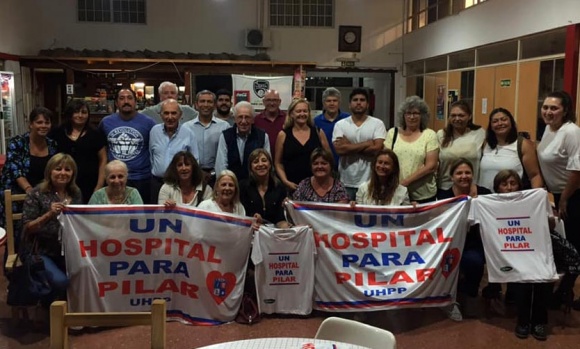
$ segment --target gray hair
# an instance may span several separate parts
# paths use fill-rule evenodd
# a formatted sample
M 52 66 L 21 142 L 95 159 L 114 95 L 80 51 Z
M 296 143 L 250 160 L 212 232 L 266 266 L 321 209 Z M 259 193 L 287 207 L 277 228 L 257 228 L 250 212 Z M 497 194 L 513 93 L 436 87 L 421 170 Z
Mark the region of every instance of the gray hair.
M 158 93 L 161 94 L 163 89 L 167 87 L 173 87 L 178 93 L 178 87 L 176 84 L 169 81 L 165 81 L 161 83 L 158 88 Z
M 323 91 L 322 98 L 323 103 L 328 97 L 337 97 L 340 101 L 341 97 L 341 92 L 337 89 L 333 87 L 329 87 Z
M 105 176 L 108 177 L 112 168 L 117 167 L 121 167 L 124 171 L 124 172 L 128 174 L 128 168 L 124 161 L 118 160 L 112 160 L 105 165 Z
M 208 90 L 202 90 L 197 93 L 195 99 L 196 103 L 198 101 L 201 95 L 206 95 L 208 94 L 212 96 L 214 103 L 216 100 L 216 95 L 212 92 Z
M 406 130 L 406 123 L 404 118 L 404 114 L 409 111 L 413 109 L 417 109 L 421 115 L 420 128 L 421 131 L 427 128 L 429 122 L 430 112 L 429 108 L 425 101 L 421 98 L 417 96 L 410 96 L 405 99 L 399 106 L 397 113 L 397 117 L 396 124 Z
M 162 111 L 165 105 L 170 103 L 174 103 L 178 105 L 178 108 L 181 115 L 183 113 L 182 108 L 178 101 L 174 99 L 170 98 L 163 101 L 160 106 L 161 110 Z
M 252 117 L 255 115 L 255 111 L 253 105 L 250 103 L 246 101 L 240 101 L 234 106 L 233 111 L 234 117 L 237 117 L 239 108 L 247 108 L 250 110 Z
M 213 192 L 213 199 L 215 200 L 217 197 L 217 191 L 218 185 L 222 178 L 228 176 L 233 180 L 235 188 L 235 191 L 233 201 L 234 204 L 239 204 L 240 202 L 240 192 L 239 183 L 237 177 L 233 171 L 229 170 L 225 169 L 227 170 L 222 170 L 217 176 Z

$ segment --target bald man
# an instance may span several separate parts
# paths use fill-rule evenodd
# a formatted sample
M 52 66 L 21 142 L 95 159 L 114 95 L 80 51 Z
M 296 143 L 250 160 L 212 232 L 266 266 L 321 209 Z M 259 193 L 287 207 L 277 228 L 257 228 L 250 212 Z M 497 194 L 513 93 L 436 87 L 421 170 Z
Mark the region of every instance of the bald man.
M 277 90 L 268 90 L 262 99 L 265 109 L 260 113 L 256 115 L 254 123 L 256 127 L 265 131 L 268 135 L 270 143 L 270 148 L 273 155 L 275 152 L 275 145 L 278 133 L 282 131 L 286 118 L 286 113 L 280 109 L 281 99 Z
M 196 159 L 199 159 L 198 145 L 193 131 L 187 127 L 182 127 L 180 120 L 182 117 L 182 106 L 174 99 L 165 99 L 161 104 L 160 114 L 164 124 L 158 124 L 153 127 L 150 132 L 149 149 L 151 161 L 151 171 L 153 179 L 151 187 L 151 195 L 153 203 L 157 203 L 157 197 L 160 189 L 163 183 L 163 178 L 166 171 L 175 154 L 181 151 L 187 151 L 193 154 Z
M 163 101 L 169 99 L 178 100 L 178 86 L 174 83 L 167 81 L 165 81 L 158 86 L 158 91 L 160 99 L 160 103 L 154 106 L 148 107 L 143 110 L 142 109 L 142 113 L 152 118 L 157 124 L 161 124 L 163 121 L 161 115 L 161 105 Z M 198 113 L 195 109 L 190 106 L 186 105 L 181 105 L 182 115 L 181 122 L 184 122 L 195 119 L 197 117 Z

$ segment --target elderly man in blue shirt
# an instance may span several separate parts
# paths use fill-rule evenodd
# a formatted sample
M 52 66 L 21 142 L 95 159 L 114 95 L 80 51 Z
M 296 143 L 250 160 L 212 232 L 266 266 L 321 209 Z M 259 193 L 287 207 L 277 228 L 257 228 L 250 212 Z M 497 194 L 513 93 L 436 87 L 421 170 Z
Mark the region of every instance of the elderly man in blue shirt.
M 149 150 L 152 168 L 152 175 L 153 179 L 151 187 L 151 192 L 152 202 L 157 202 L 158 193 L 163 183 L 163 177 L 174 155 L 181 151 L 186 151 L 191 152 L 196 159 L 199 159 L 198 145 L 192 130 L 187 127 L 184 127 L 179 123 L 183 113 L 181 107 L 177 101 L 173 99 L 166 99 L 161 104 L 160 115 L 164 123 L 153 126 L 150 132 Z

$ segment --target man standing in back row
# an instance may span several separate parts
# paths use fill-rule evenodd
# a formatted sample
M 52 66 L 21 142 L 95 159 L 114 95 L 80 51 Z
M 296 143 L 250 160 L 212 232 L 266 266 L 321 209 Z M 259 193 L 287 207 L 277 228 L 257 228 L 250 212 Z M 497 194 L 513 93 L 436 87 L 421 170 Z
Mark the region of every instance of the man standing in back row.
M 213 114 L 214 112 L 216 97 L 214 93 L 208 90 L 203 90 L 197 93 L 195 101 L 195 105 L 199 112 L 199 116 L 195 119 L 187 122 L 185 125 L 193 131 L 198 147 L 199 155 L 198 162 L 203 171 L 207 174 L 211 184 L 215 174 L 215 166 L 218 143 L 222 132 L 230 127 L 228 123 L 218 118 Z
M 350 102 L 351 116 L 337 122 L 334 128 L 332 140 L 337 153 L 340 157 L 339 164 L 340 179 L 344 185 L 351 201 L 356 200 L 356 192 L 361 185 L 370 178 L 371 170 L 371 163 L 375 154 L 383 148 L 383 143 L 386 137 L 386 129 L 384 123 L 380 119 L 367 115 L 369 103 L 369 95 L 366 89 L 362 88 L 355 88 L 351 93 L 349 97 Z
M 164 123 L 161 116 L 161 105 L 165 100 L 170 99 L 178 100 L 178 86 L 172 82 L 166 81 L 161 83 L 158 90 L 160 101 L 157 105 L 145 108 L 142 113 L 148 116 L 155 121 L 156 124 Z M 190 106 L 186 105 L 181 105 L 182 115 L 181 122 L 183 123 L 195 119 L 199 113 L 195 109 Z
M 271 154 L 275 154 L 275 145 L 277 137 L 280 131 L 282 131 L 286 118 L 286 113 L 280 109 L 281 100 L 278 91 L 274 90 L 268 90 L 263 97 L 264 110 L 255 116 L 255 126 L 263 130 L 268 134 L 270 145 Z
M 339 90 L 333 87 L 329 87 L 323 91 L 322 100 L 324 109 L 322 113 L 316 116 L 314 120 L 315 125 L 325 133 L 327 139 L 334 157 L 334 170 L 338 170 L 339 157 L 332 142 L 332 137 L 334 128 L 337 122 L 349 116 L 349 114 L 340 110 L 341 94 Z
M 150 159 L 149 146 L 150 132 L 155 123 L 152 119 L 145 115 L 137 112 L 136 107 L 136 95 L 134 91 L 125 87 L 118 92 L 115 100 L 118 112 L 105 117 L 100 123 L 99 128 L 106 136 L 108 147 L 108 161 L 117 160 L 123 161 L 127 165 L 128 171 L 128 180 L 127 185 L 136 188 L 141 196 L 145 204 L 152 204 L 150 197 L 151 164 Z

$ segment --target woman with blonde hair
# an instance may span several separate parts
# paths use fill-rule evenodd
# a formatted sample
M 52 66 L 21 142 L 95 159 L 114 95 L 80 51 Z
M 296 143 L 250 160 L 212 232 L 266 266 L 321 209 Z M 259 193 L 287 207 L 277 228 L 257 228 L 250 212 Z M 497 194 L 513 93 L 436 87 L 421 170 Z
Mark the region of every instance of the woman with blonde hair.
M 230 213 L 242 216 L 246 215 L 244 207 L 240 201 L 240 191 L 238 181 L 236 175 L 231 170 L 223 170 L 216 179 L 212 198 L 205 200 L 199 204 L 198 208 L 210 211 L 217 212 Z
M 310 155 L 314 149 L 321 147 L 330 151 L 330 147 L 323 131 L 316 128 L 311 117 L 310 105 L 306 99 L 296 99 L 290 105 L 288 109 L 288 115 L 283 130 L 279 132 L 276 142 L 274 161 L 277 174 L 282 183 L 285 185 L 290 193 L 297 189 L 299 183 L 304 179 L 310 177 L 312 173 L 309 163 Z
M 51 294 L 41 301 L 43 305 L 48 306 L 52 301 L 63 297 L 68 285 L 68 279 L 66 275 L 66 268 L 65 259 L 62 253 L 62 247 L 59 235 L 61 226 L 57 218 L 67 204 L 82 204 L 81 191 L 76 184 L 77 167 L 73 158 L 69 154 L 59 153 L 50 158 L 44 170 L 44 180 L 27 194 L 24 202 L 22 219 L 23 225 L 23 247 L 19 253 L 21 258 L 25 255 L 33 253 L 41 256 L 46 272 L 47 279 L 52 289 Z

